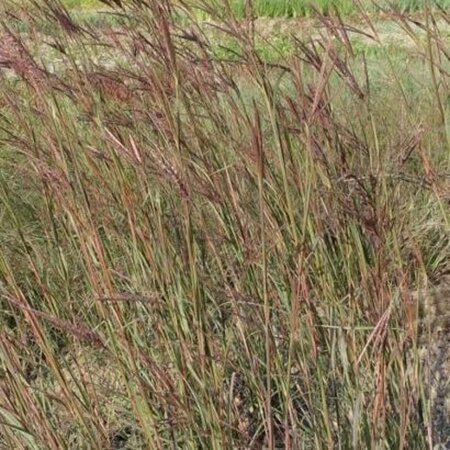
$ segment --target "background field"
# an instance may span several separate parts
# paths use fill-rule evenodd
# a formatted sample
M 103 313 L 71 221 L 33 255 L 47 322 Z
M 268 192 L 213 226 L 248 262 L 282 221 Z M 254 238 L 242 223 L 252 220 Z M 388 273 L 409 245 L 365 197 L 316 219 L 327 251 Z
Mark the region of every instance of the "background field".
M 366 11 L 378 11 L 394 4 L 391 2 L 382 0 L 378 1 L 364 0 L 360 1 L 342 0 L 318 0 L 313 2 L 302 0 L 256 0 L 253 3 L 254 12 L 259 16 L 275 17 L 280 16 L 309 16 L 316 9 L 324 13 L 332 13 L 334 8 L 342 14 L 347 14 L 358 13 L 362 7 Z M 401 11 L 419 11 L 423 9 L 425 3 L 421 0 L 400 0 L 395 2 L 395 8 Z M 239 15 L 243 15 L 244 11 L 245 1 L 241 0 L 233 0 L 229 3 Z M 445 8 L 450 6 L 450 0 L 436 0 L 435 4 Z M 221 4 L 212 0 L 210 4 Z
M 362 6 L 366 10 L 378 11 L 381 8 L 387 8 L 393 3 L 385 0 L 378 1 L 366 0 L 359 1 L 341 0 L 318 0 L 313 2 L 305 0 L 254 0 L 253 3 L 254 12 L 259 16 L 274 17 L 285 17 L 311 15 L 315 7 L 322 12 L 330 12 L 335 8 L 344 14 L 357 13 Z M 395 2 L 395 8 L 401 11 L 418 11 L 423 10 L 425 4 L 424 0 L 399 0 Z M 63 4 L 72 8 L 89 8 L 102 7 L 102 3 L 98 0 L 63 0 Z M 245 0 L 229 0 L 229 4 L 238 15 L 242 16 L 244 13 Z M 223 7 L 224 1 L 209 0 L 201 2 L 195 1 L 187 2 L 193 5 L 205 4 Z M 432 0 L 429 5 L 437 5 L 443 8 L 450 8 L 450 0 Z
M 102 7 L 102 3 L 100 1 L 96 0 L 63 0 L 62 2 L 64 6 L 68 7 L 69 8 L 80 8 L 89 9 L 100 8 Z M 105 6 L 104 4 L 103 7 Z

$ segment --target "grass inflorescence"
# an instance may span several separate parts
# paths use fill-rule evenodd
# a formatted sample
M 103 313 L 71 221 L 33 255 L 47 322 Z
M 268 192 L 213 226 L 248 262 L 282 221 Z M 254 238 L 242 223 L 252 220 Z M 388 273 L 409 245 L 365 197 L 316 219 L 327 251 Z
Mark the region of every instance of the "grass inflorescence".
M 335 15 L 314 14 L 317 25 L 309 35 L 286 34 L 281 43 L 256 28 L 250 1 L 243 21 L 229 2 L 149 2 L 104 0 L 121 25 L 101 28 L 74 20 L 59 1 L 28 2 L 19 15 L 13 3 L 1 12 L 0 73 L 0 447 L 17 449 L 142 448 L 222 449 L 235 448 L 427 448 L 445 437 L 433 419 L 434 406 L 419 350 L 418 332 L 421 312 L 415 292 L 440 280 L 449 266 L 449 48 L 438 24 L 449 22 L 447 11 L 428 3 L 420 18 L 394 10 L 389 17 L 411 42 L 399 53 L 383 45 L 368 13 L 359 29 Z M 373 55 L 354 47 L 355 34 L 380 45 Z M 197 18 L 204 13 L 211 19 L 205 24 Z

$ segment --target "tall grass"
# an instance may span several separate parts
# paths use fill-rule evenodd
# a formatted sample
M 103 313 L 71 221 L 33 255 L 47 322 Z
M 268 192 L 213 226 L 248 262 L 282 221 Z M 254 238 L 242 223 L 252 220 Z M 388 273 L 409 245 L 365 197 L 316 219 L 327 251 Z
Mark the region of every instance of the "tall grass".
M 418 353 L 417 310 L 412 291 L 440 275 L 448 263 L 448 59 L 446 43 L 434 26 L 441 12 L 430 9 L 421 24 L 428 34 L 427 48 L 418 47 L 417 61 L 426 73 L 412 88 L 387 62 L 384 82 L 374 81 L 364 58 L 355 56 L 345 26 L 336 18 L 320 17 L 325 26 L 319 39 L 293 42 L 295 50 L 288 61 L 265 62 L 257 50 L 251 21 L 238 21 L 231 8 L 203 7 L 238 48 L 235 60 L 221 59 L 196 18 L 198 11 L 182 2 L 107 2 L 130 25 L 115 29 L 92 29 L 78 25 L 54 2 L 29 3 L 26 35 L 15 33 L 4 15 L 0 45 L 0 64 L 9 71 L 0 80 L 0 157 L 0 286 L 1 300 L 0 363 L 0 444 L 6 448 L 28 449 L 93 448 L 180 448 L 184 449 L 269 448 L 426 448 L 442 437 L 432 421 L 433 410 Z M 61 66 L 53 73 L 30 51 L 43 21 L 48 21 L 46 41 L 60 54 Z M 105 68 L 92 56 L 101 48 L 118 56 L 116 64 Z M 414 35 L 410 18 L 396 14 L 394 19 Z M 181 14 L 187 18 L 182 29 L 174 18 Z

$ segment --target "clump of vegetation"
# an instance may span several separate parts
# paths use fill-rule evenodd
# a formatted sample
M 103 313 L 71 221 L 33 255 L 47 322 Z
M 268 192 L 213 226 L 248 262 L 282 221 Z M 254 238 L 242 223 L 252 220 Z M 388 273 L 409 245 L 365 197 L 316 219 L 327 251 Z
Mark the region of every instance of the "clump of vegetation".
M 2 206 L 0 218 L 0 447 L 23 449 L 98 448 L 359 448 L 424 448 L 446 437 L 433 427 L 433 408 L 422 373 L 418 347 L 418 305 L 412 292 L 441 277 L 449 262 L 449 199 L 448 47 L 437 24 L 450 20 L 445 10 L 428 5 L 419 18 L 393 11 L 392 17 L 416 45 L 406 57 L 396 61 L 394 52 L 381 49 L 373 58 L 353 49 L 351 32 L 378 39 L 368 14 L 363 31 L 344 23 L 339 16 L 316 15 L 321 30 L 308 38 L 291 37 L 289 56 L 264 53 L 253 26 L 251 2 L 242 21 L 227 1 L 219 9 L 210 2 L 103 0 L 121 20 L 121 27 L 97 28 L 73 20 L 59 1 L 29 2 L 18 16 L 14 4 L 4 6 L 0 45 L 0 199 Z M 225 51 L 197 18 L 206 13 L 231 44 Z M 50 52 L 59 62 L 51 67 L 43 52 Z M 417 38 L 420 29 L 427 39 Z

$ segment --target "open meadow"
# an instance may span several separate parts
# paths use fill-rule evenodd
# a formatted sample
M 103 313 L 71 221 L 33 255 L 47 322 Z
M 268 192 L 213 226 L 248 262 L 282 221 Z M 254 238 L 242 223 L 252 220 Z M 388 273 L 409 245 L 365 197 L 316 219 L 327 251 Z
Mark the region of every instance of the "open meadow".
M 256 449 L 419 449 L 450 448 L 450 0 L 354 1 L 253 0 L 99 0 L 3 0 L 0 9 L 0 449 L 34 450 L 85 449 Z

